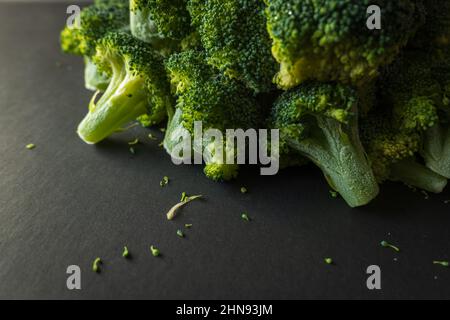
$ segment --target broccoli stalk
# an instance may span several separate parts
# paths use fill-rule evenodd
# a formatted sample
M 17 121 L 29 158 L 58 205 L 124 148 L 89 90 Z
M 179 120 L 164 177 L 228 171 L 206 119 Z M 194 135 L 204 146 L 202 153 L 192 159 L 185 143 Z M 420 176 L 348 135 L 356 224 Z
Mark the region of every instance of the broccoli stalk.
M 334 190 L 338 191 L 351 207 L 363 206 L 367 204 L 377 196 L 379 188 L 367 159 L 359 138 L 357 114 L 357 98 L 355 93 L 352 89 L 338 84 L 308 83 L 283 94 L 276 103 L 274 107 L 271 121 L 274 128 L 279 128 L 282 141 L 287 147 L 312 161 L 321 169 L 330 185 Z
M 89 90 L 94 91 L 105 91 L 107 88 L 111 80 L 106 73 L 99 71 L 96 64 L 92 60 L 91 58 L 86 56 L 84 60 L 85 65 L 84 72 L 85 87 Z
M 408 158 L 396 163 L 391 165 L 390 180 L 395 181 L 399 181 L 411 186 L 430 192 L 435 193 L 441 193 L 445 188 L 447 184 L 447 179 L 426 167 L 418 162 L 413 158 Z
M 94 60 L 101 71 L 108 73 L 111 77 L 111 82 L 99 101 L 95 102 L 98 92 L 94 95 L 89 106 L 89 112 L 78 127 L 78 134 L 84 141 L 90 144 L 98 143 L 131 121 L 144 114 L 148 114 L 155 123 L 160 122 L 167 115 L 167 111 L 171 106 L 170 92 L 164 71 L 163 62 L 161 56 L 153 51 L 151 47 L 135 39 L 130 34 L 117 32 L 109 34 L 99 42 Z

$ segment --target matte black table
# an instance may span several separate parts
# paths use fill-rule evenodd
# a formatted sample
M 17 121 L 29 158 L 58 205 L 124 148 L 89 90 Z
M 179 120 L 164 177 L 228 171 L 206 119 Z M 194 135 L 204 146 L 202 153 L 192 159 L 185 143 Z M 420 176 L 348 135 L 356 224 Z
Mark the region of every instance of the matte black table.
M 81 59 L 61 54 L 57 37 L 66 17 L 64 4 L 4 4 L 0 6 L 0 298 L 38 298 L 88 299 L 113 298 L 185 299 L 219 299 L 370 298 L 377 299 L 400 298 L 450 298 L 450 270 L 433 264 L 433 260 L 450 260 L 450 204 L 443 203 L 450 198 L 450 192 L 429 199 L 401 185 L 386 184 L 377 200 L 366 208 L 350 209 L 342 200 L 332 198 L 320 172 L 312 167 L 288 169 L 273 177 L 261 177 L 255 168 L 243 171 L 238 181 L 221 185 L 207 180 L 198 166 L 174 166 L 156 141 L 148 139 L 148 131 L 139 128 L 117 135 L 95 147 L 86 145 L 76 136 L 75 128 L 86 112 L 91 95 L 83 86 L 83 67 Z M 205 200 L 189 204 L 175 221 L 169 222 L 164 215 L 184 192 L 205 195 Z M 77 264 L 82 269 L 82 290 L 69 291 L 66 287 L 66 267 Z M 379 265 L 382 272 L 382 291 L 369 291 L 366 286 L 368 265 Z M 99 256 L 104 262 L 100 275 L 91 272 L 91 262 Z M 132 156 L 127 142 L 137 137 L 143 142 Z M 400 253 L 380 247 L 382 239 L 401 247 Z M 193 223 L 183 240 L 175 233 L 187 223 Z M 162 258 L 154 258 L 148 249 L 153 243 L 162 251 Z M 121 257 L 123 245 L 128 246 L 133 258 L 126 260 Z M 169 185 L 162 189 L 159 184 L 163 176 L 171 177 Z M 322 261 L 327 257 L 333 258 L 336 264 L 330 267 Z M 241 219 L 241 212 L 247 212 L 252 219 L 249 223 Z M 240 186 L 248 187 L 249 194 L 240 194 Z M 37 147 L 30 151 L 24 147 L 33 142 Z M 152 133 L 160 138 L 162 134 L 157 130 Z

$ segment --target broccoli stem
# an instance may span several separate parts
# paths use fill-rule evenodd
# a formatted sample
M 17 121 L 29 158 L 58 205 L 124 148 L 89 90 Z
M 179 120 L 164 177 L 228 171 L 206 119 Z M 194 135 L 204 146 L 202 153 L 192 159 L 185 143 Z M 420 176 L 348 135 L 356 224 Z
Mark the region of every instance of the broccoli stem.
M 435 172 L 444 177 L 450 179 L 450 127 L 442 125 L 437 125 L 427 130 L 425 136 L 425 140 L 424 147 L 422 153 L 425 160 L 426 166 Z
M 400 181 L 406 184 L 429 192 L 436 193 L 441 193 L 445 188 L 447 184 L 447 179 L 444 177 L 434 172 L 425 166 L 417 162 L 413 158 L 409 158 L 398 162 L 391 166 L 391 180 L 396 181 Z
M 379 187 L 366 157 L 365 153 L 355 129 L 357 128 L 357 124 L 349 125 L 343 124 L 333 119 L 326 117 L 318 116 L 315 117 L 317 125 L 311 128 L 310 138 L 305 139 L 298 141 L 288 141 L 292 148 L 296 150 L 314 162 L 323 172 L 328 182 L 332 188 L 338 192 L 351 207 L 356 207 L 365 205 L 372 201 L 379 193 Z
M 96 144 L 104 139 L 141 115 L 147 113 L 148 103 L 148 92 L 143 78 L 130 75 L 129 76 L 123 68 L 121 72 L 115 71 L 113 78 L 106 91 L 96 104 L 94 95 L 90 105 L 89 112 L 79 126 L 78 131 L 79 136 L 88 144 Z M 124 80 L 120 81 L 124 73 L 125 74 Z
M 93 62 L 91 58 L 85 56 L 84 60 L 85 64 L 84 76 L 85 80 L 85 85 L 86 89 L 93 91 L 98 91 L 96 90 L 102 91 L 106 90 L 110 81 L 109 77 L 106 74 L 99 71 L 97 65 Z

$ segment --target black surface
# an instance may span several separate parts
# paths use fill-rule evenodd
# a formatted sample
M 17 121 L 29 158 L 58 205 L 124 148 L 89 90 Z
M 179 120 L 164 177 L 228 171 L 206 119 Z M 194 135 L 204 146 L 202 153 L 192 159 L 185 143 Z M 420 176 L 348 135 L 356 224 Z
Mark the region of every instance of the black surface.
M 238 181 L 230 184 L 216 184 L 204 178 L 201 167 L 175 167 L 157 143 L 146 139 L 147 130 L 137 129 L 114 137 L 96 147 L 83 144 L 75 133 L 76 125 L 84 115 L 91 93 L 83 89 L 82 64 L 79 58 L 61 55 L 58 45 L 58 33 L 65 20 L 65 5 L 38 5 L 0 4 L 0 298 L 120 298 L 185 299 L 250 298 L 254 299 L 319 298 L 450 298 L 450 269 L 431 265 L 434 259 L 450 259 L 450 204 L 443 204 L 450 196 L 449 192 L 429 199 L 400 185 L 387 184 L 378 199 L 368 207 L 354 210 L 348 208 L 341 200 L 331 198 L 319 172 L 311 168 L 287 170 L 274 177 L 260 177 L 255 169 L 243 173 Z M 165 213 L 179 198 L 182 191 L 205 194 L 206 200 L 190 204 L 174 222 L 167 222 Z M 366 287 L 366 267 L 372 264 L 381 265 L 383 290 L 371 293 Z M 66 267 L 73 263 L 82 267 L 82 291 L 66 290 Z M 145 142 L 134 157 L 129 153 L 127 143 L 138 135 Z M 92 260 L 98 255 L 104 260 L 103 273 L 94 275 L 90 270 Z M 178 238 L 175 231 L 186 223 L 194 223 L 185 240 Z M 387 240 L 401 247 L 400 254 L 379 247 L 380 240 Z M 151 256 L 148 249 L 151 244 L 157 245 L 164 255 L 160 260 Z M 133 256 L 129 262 L 120 257 L 123 245 L 128 245 Z M 161 189 L 159 182 L 165 174 L 171 178 L 170 186 Z M 250 223 L 242 222 L 240 215 L 245 210 L 254 220 Z M 324 257 L 332 257 L 336 262 L 335 267 L 323 264 Z M 240 185 L 248 186 L 248 195 L 239 194 Z M 24 149 L 29 142 L 38 147 L 31 151 Z

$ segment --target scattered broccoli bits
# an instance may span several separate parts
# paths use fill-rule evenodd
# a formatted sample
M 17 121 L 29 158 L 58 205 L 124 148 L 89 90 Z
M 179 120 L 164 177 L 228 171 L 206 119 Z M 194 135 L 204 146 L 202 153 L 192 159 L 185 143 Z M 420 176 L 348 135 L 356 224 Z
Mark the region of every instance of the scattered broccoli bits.
M 125 258 L 129 258 L 130 256 L 130 254 L 127 246 L 126 245 L 123 249 L 122 257 Z
M 34 144 L 28 144 L 27 146 L 26 144 L 26 149 L 31 150 L 36 148 L 36 145 Z
M 439 265 L 445 267 L 449 267 L 450 265 L 450 263 L 447 261 L 433 261 L 434 266 L 435 265 Z
M 335 263 L 334 262 L 332 258 L 325 258 L 324 261 L 327 265 L 331 265 Z

